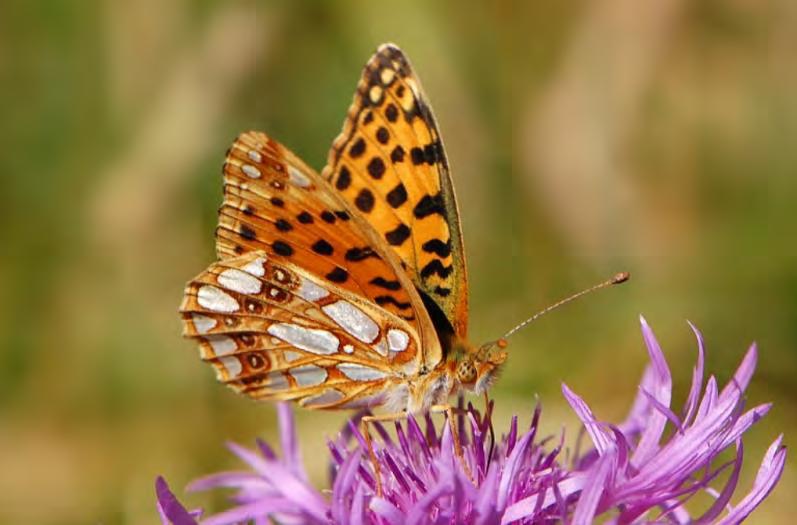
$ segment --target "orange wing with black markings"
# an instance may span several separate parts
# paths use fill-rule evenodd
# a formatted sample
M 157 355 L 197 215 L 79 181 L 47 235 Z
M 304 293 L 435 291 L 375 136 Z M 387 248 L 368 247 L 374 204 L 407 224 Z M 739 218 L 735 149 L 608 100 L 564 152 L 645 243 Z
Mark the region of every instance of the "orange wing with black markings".
M 417 319 L 413 307 L 413 288 L 402 285 L 403 271 L 390 261 L 389 254 L 367 224 L 363 222 L 322 178 L 285 147 L 262 133 L 249 132 L 241 135 L 230 149 L 224 165 L 224 200 L 219 212 L 219 224 L 216 232 L 218 257 L 222 259 L 236 256 L 255 250 L 261 250 L 272 256 L 283 258 L 349 291 L 363 296 L 406 320 Z
M 462 386 L 456 360 L 472 349 L 465 341 L 468 318 L 467 276 L 457 207 L 444 150 L 432 113 L 406 58 L 396 46 L 384 45 L 368 62 L 341 134 L 335 141 L 322 177 L 286 148 L 261 132 L 247 132 L 238 137 L 228 152 L 224 166 L 224 197 L 215 238 L 218 260 L 188 284 L 181 308 L 185 335 L 199 342 L 201 357 L 215 367 L 220 380 L 239 392 L 256 399 L 293 400 L 311 408 L 343 408 L 382 405 L 411 412 L 424 411 Z M 448 354 L 458 336 L 457 352 Z
M 465 339 L 468 319 L 467 275 L 458 210 L 443 144 L 429 105 L 406 57 L 397 47 L 388 44 L 381 46 L 365 67 L 341 134 L 335 140 L 322 175 L 327 178 L 348 202 L 362 214 L 398 256 L 416 287 L 440 308 L 458 336 Z

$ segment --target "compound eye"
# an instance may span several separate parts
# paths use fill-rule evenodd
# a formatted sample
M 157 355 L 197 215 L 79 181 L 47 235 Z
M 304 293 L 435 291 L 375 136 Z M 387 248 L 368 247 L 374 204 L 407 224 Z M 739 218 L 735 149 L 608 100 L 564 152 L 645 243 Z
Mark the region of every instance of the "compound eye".
M 462 362 L 458 364 L 457 372 L 457 376 L 460 383 L 473 383 L 476 379 L 477 372 L 474 366 L 471 362 Z

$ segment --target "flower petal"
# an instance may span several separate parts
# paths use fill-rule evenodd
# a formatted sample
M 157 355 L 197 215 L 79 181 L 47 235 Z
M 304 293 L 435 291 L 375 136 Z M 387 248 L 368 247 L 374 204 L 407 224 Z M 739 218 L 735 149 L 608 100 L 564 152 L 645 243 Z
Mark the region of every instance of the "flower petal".
M 641 315 L 640 322 L 642 326 L 643 337 L 647 348 L 653 369 L 653 384 L 644 388 L 663 406 L 669 408 L 671 400 L 672 380 L 670 372 L 660 347 L 650 327 Z M 659 442 L 667 421 L 667 417 L 659 412 L 649 414 L 639 442 L 635 451 L 632 456 L 631 461 L 635 466 L 639 466 L 648 460 L 659 448 Z
M 202 520 L 202 525 L 235 525 L 250 520 L 282 513 L 291 516 L 305 517 L 293 502 L 284 498 L 278 497 L 272 498 L 261 498 L 253 502 L 236 506 L 228 510 L 209 516 Z
M 588 525 L 592 524 L 598 508 L 601 497 L 606 487 L 606 483 L 610 475 L 616 459 L 614 450 L 610 449 L 598 459 L 586 480 L 585 485 L 575 509 L 572 521 L 572 525 Z
M 165 524 L 180 525 L 198 525 L 193 516 L 187 511 L 171 491 L 167 483 L 163 477 L 158 476 L 155 484 L 158 507 L 161 517 Z
M 383 518 L 391 525 L 400 525 L 406 522 L 404 519 L 405 515 L 395 506 L 384 498 L 378 497 L 373 497 L 370 501 L 369 507 L 374 513 Z
M 561 389 L 564 396 L 576 414 L 582 422 L 586 430 L 589 434 L 598 453 L 602 455 L 613 446 L 611 438 L 605 430 L 596 419 L 588 405 L 563 382 Z
M 746 354 L 736 371 L 732 379 L 724 388 L 720 395 L 721 398 L 730 395 L 739 395 L 739 393 L 744 392 L 749 384 L 756 367 L 757 361 L 757 345 L 753 343 Z
M 249 450 L 234 443 L 227 444 L 232 452 L 245 461 L 275 487 L 275 489 L 287 499 L 294 502 L 300 508 L 309 515 L 319 520 L 324 520 L 326 516 L 326 503 L 316 491 L 302 480 L 295 477 L 294 473 L 281 463 L 264 459 Z
M 507 460 L 500 479 L 498 489 L 498 497 L 496 503 L 496 507 L 499 511 L 503 511 L 506 507 L 508 499 L 511 493 L 510 486 L 515 480 L 518 472 L 521 466 L 522 459 L 531 443 L 531 434 L 525 434 L 517 444 Z
M 774 488 L 781 476 L 785 466 L 786 450 L 782 443 L 783 436 L 781 435 L 770 446 L 760 467 L 752 490 L 716 525 L 734 525 L 742 522 L 769 494 Z
M 690 321 L 688 323 L 696 337 L 698 349 L 698 359 L 693 371 L 692 382 L 689 394 L 687 398 L 683 420 L 685 425 L 690 423 L 696 409 L 702 387 L 704 371 L 705 348 L 702 334 Z
M 295 475 L 304 481 L 307 481 L 307 475 L 303 467 L 301 456 L 298 446 L 295 423 L 293 413 L 290 406 L 287 402 L 278 402 L 277 409 L 280 432 L 280 437 L 281 447 L 286 465 Z
M 744 454 L 741 439 L 737 443 L 737 453 L 733 462 L 734 467 L 725 486 L 720 494 L 710 508 L 702 515 L 694 520 L 695 525 L 701 525 L 705 523 L 711 523 L 722 511 L 729 501 L 736 488 L 739 478 Z

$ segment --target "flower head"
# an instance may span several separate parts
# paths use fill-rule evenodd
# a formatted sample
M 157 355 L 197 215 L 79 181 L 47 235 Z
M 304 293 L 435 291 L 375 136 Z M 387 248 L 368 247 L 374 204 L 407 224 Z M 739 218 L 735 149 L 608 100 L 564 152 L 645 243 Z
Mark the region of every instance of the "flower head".
M 618 425 L 599 421 L 583 399 L 563 384 L 564 397 L 581 420 L 593 445 L 585 454 L 563 455 L 564 437 L 539 437 L 540 406 L 535 407 L 527 430 L 521 431 L 516 415 L 499 441 L 492 436 L 492 402 L 482 414 L 470 405 L 453 420 L 456 432 L 447 424 L 437 427 L 427 414 L 421 423 L 413 416 L 395 424 L 395 438 L 379 423 L 372 427 L 382 440 L 374 440 L 377 469 L 357 424 L 353 420 L 337 439 L 328 442 L 334 481 L 327 497 L 310 485 L 300 459 L 291 410 L 285 405 L 279 405 L 282 457 L 278 457 L 267 444 L 259 440 L 255 451 L 230 443 L 229 449 L 249 466 L 250 470 L 213 474 L 189 484 L 189 491 L 225 487 L 237 489 L 230 509 L 202 520 L 202 524 L 267 523 L 270 516 L 280 523 L 351 523 L 355 524 L 450 523 L 496 524 L 513 523 L 591 523 L 598 515 L 605 523 L 740 523 L 769 495 L 783 472 L 786 452 L 780 436 L 768 448 L 751 490 L 734 505 L 729 504 L 738 482 L 743 457 L 742 434 L 769 411 L 769 403 L 745 410 L 743 394 L 754 372 L 757 352 L 753 344 L 730 382 L 721 391 L 713 375 L 704 383 L 704 344 L 697 329 L 698 355 L 686 404 L 678 414 L 671 409 L 672 379 L 664 356 L 648 324 L 642 319 L 642 329 L 650 360 L 628 418 Z M 161 477 L 156 485 L 159 508 L 164 523 L 183 525 L 197 523 L 199 511 L 188 512 L 176 499 Z M 699 492 L 713 496 L 713 504 L 693 515 L 687 508 L 690 498 Z M 733 448 L 733 459 L 717 465 L 719 454 Z M 463 457 L 457 456 L 454 435 L 460 436 Z M 377 471 L 382 479 L 382 494 L 378 494 L 375 479 Z M 719 475 L 728 471 L 724 484 L 718 484 Z

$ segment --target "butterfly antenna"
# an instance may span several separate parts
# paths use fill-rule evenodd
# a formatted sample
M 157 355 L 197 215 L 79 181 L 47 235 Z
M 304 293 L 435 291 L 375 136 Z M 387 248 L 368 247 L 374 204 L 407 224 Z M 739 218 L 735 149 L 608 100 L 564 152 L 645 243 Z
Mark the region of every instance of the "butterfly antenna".
M 572 301 L 597 290 L 613 285 L 624 283 L 630 278 L 630 273 L 626 272 L 622 272 L 615 275 L 610 279 L 574 294 L 551 305 L 522 322 L 510 330 L 502 337 L 494 343 L 502 349 L 507 345 L 507 339 L 527 325 L 546 314 Z

